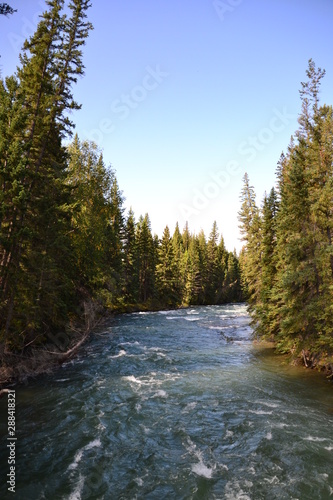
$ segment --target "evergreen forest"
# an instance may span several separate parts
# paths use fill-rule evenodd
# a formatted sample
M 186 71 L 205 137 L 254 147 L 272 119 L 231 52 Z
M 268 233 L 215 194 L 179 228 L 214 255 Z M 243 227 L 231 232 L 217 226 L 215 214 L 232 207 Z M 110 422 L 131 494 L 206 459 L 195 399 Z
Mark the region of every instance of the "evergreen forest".
M 241 256 L 242 276 L 256 333 L 260 339 L 275 340 L 278 351 L 302 358 L 307 367 L 326 362 L 332 356 L 333 346 L 333 146 L 333 106 L 319 105 L 320 84 L 325 72 L 310 59 L 306 74 L 308 80 L 300 85 L 301 111 L 299 118 L 299 127 L 292 138 L 285 154 L 281 155 L 277 168 L 277 185 L 264 198 L 259 208 L 256 203 L 255 189 L 250 185 L 249 175 L 245 174 L 241 198 L 242 203 L 239 215 L 244 244 Z
M 215 221 L 208 239 L 202 231 L 197 235 L 191 233 L 187 224 L 181 232 L 177 224 L 172 235 L 167 225 L 161 238 L 153 236 L 148 213 L 136 219 L 131 208 L 125 216 L 124 199 L 113 168 L 105 164 L 102 153 L 93 142 L 81 141 L 77 135 L 73 136 L 74 123 L 70 120 L 70 111 L 81 108 L 73 96 L 72 86 L 83 73 L 82 48 L 92 27 L 87 16 L 89 0 L 72 0 L 69 4 L 69 14 L 64 14 L 64 0 L 47 0 L 48 9 L 43 15 L 36 32 L 24 45 L 17 72 L 0 82 L 0 294 L 0 325 L 2 352 L 25 353 L 29 348 L 52 342 L 55 333 L 60 331 L 73 332 L 91 327 L 95 319 L 109 311 L 116 312 L 179 307 L 195 304 L 217 304 L 242 300 L 239 263 L 236 253 L 227 251 Z

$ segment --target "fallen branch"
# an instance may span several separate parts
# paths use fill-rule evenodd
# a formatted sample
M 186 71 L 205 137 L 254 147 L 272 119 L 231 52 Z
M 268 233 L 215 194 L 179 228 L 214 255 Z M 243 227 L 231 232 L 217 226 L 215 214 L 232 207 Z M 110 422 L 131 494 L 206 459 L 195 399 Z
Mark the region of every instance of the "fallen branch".
M 307 367 L 308 369 L 309 366 L 307 362 L 306 354 L 305 353 L 304 348 L 302 351 L 302 355 L 305 367 Z

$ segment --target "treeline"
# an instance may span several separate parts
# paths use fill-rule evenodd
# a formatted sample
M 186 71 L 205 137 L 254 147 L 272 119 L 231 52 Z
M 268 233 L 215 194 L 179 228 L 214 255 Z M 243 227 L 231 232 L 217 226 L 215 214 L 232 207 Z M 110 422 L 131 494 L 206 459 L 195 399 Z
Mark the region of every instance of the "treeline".
M 167 227 L 161 240 L 152 235 L 148 214 L 135 221 L 132 210 L 125 218 L 122 195 L 114 171 L 106 167 L 102 155 L 93 143 L 81 142 L 77 136 L 68 147 L 63 140 L 72 134 L 73 124 L 69 118 L 71 110 L 80 108 L 72 96 L 72 85 L 83 72 L 82 47 L 92 27 L 87 18 L 89 0 L 71 0 L 66 6 L 64 0 L 47 0 L 48 9 L 43 15 L 35 33 L 24 45 L 17 73 L 0 81 L 0 345 L 7 350 L 19 350 L 51 340 L 52 333 L 73 326 L 94 308 L 109 308 L 120 311 L 138 308 L 174 307 L 182 305 L 213 303 L 241 300 L 239 263 L 235 254 L 226 251 L 223 240 L 219 240 L 215 223 L 207 242 L 203 232 L 196 236 L 190 233 L 187 225 L 182 234 L 177 226 L 172 236 Z
M 203 230 L 197 235 L 191 234 L 187 224 L 181 233 L 177 224 L 172 236 L 167 225 L 161 239 L 152 234 L 149 215 L 142 216 L 136 221 L 132 210 L 124 217 L 123 198 L 113 170 L 105 167 L 102 156 L 94 143 L 80 142 L 76 136 L 74 142 L 68 147 L 69 157 L 67 172 L 68 184 L 73 188 L 73 201 L 76 208 L 73 212 L 71 242 L 74 253 L 74 260 L 80 285 L 87 288 L 108 307 L 124 310 L 137 307 L 144 308 L 172 307 L 205 304 L 218 304 L 242 299 L 239 264 L 236 254 L 226 250 L 223 239 L 219 237 L 217 226 L 215 221 L 207 242 Z
M 306 365 L 316 364 L 319 358 L 332 355 L 333 348 L 333 107 L 319 104 L 320 83 L 325 73 L 310 60 L 307 72 L 307 80 L 300 90 L 302 109 L 299 119 L 299 128 L 291 140 L 286 154 L 282 154 L 277 169 L 277 188 L 266 195 L 260 208 L 256 204 L 254 188 L 250 185 L 249 177 L 245 175 L 241 198 L 242 204 L 239 216 L 245 244 L 240 258 L 244 281 L 247 288 L 248 298 L 257 334 L 262 338 L 275 340 L 280 351 L 303 357 Z

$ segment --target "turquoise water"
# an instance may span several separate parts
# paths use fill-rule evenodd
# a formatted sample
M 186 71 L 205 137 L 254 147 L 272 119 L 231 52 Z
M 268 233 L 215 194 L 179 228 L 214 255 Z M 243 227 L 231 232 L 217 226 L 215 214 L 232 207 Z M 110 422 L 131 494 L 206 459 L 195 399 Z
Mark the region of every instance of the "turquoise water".
M 122 315 L 109 322 L 81 352 L 80 356 L 68 363 L 51 376 L 44 376 L 16 389 L 17 446 L 16 451 L 16 494 L 6 490 L 7 459 L 6 438 L 6 398 L 0 399 L 1 462 L 0 497 L 27 500 L 48 499 L 238 499 L 333 499 L 333 388 L 323 377 L 303 369 L 288 367 L 281 358 L 272 355 L 270 351 L 255 347 L 251 341 L 251 329 L 244 304 L 223 306 L 200 307 L 184 310 Z

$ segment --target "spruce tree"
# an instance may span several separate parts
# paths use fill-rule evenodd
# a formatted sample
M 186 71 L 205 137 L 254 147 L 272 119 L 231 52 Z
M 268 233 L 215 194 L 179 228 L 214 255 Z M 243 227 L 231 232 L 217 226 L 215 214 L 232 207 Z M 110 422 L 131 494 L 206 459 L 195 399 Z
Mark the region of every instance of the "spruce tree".
M 237 257 L 235 250 L 234 252 L 228 252 L 227 262 L 226 263 L 225 276 L 223 282 L 223 288 L 224 302 L 227 303 L 238 302 L 242 300 L 242 294 L 240 276 L 240 268 L 239 261 Z
M 188 232 L 188 249 L 184 253 L 182 266 L 184 270 L 184 286 L 183 305 L 197 305 L 201 303 L 203 296 L 202 269 L 200 261 L 199 243 L 197 237 L 191 236 Z
M 308 80 L 302 84 L 301 96 L 302 102 L 302 112 L 299 119 L 300 127 L 296 134 L 296 141 L 292 141 L 279 173 L 279 184 L 281 203 L 278 220 L 278 274 L 283 305 L 281 310 L 283 318 L 280 325 L 279 346 L 281 350 L 292 350 L 296 354 L 306 349 L 314 352 L 319 349 L 332 347 L 332 322 L 331 317 L 332 289 L 331 256 L 332 252 L 331 237 L 332 215 L 332 110 L 329 106 L 319 107 L 319 86 L 324 73 L 319 67 L 318 71 L 311 59 L 307 73 Z
M 123 266 L 124 255 L 123 248 L 124 232 L 123 197 L 122 192 L 119 188 L 118 182 L 114 172 L 110 170 L 111 177 L 110 178 L 110 184 L 109 197 L 108 201 L 110 206 L 110 217 L 108 227 L 108 236 L 107 234 L 109 248 L 108 253 L 108 262 L 112 273 L 114 285 L 114 295 L 120 298 L 122 286 Z
M 64 275 L 59 251 L 54 251 L 62 238 L 63 255 L 68 245 L 60 235 L 68 233 L 64 228 L 69 220 L 66 208 L 68 201 L 68 191 L 65 184 L 66 152 L 61 139 L 70 132 L 71 124 L 66 115 L 66 111 L 79 107 L 72 99 L 71 85 L 82 72 L 81 49 L 91 26 L 85 21 L 88 2 L 73 1 L 70 5 L 71 14 L 69 18 L 62 13 L 64 1 L 47 0 L 48 9 L 43 15 L 35 33 L 24 45 L 16 78 L 6 79 L 7 87 L 1 86 L 7 94 L 7 103 L 14 84 L 18 87 L 10 102 L 11 121 L 16 125 L 20 122 L 21 132 L 12 145 L 9 140 L 12 132 L 8 132 L 2 144 L 0 172 L 5 171 L 3 183 L 0 240 L 3 245 L 1 249 L 0 289 L 2 309 L 1 313 L 1 328 L 8 341 L 11 330 L 39 330 L 45 324 L 54 324 L 52 318 L 65 316 L 53 312 L 51 316 L 47 313 L 45 319 L 40 299 L 43 295 L 55 307 L 57 300 L 61 303 L 65 284 L 54 286 L 55 291 L 52 297 L 42 291 L 50 288 L 51 280 L 63 282 Z M 44 256 L 42 266 L 38 261 L 37 254 Z M 30 308 L 34 313 L 26 315 Z M 4 119 L 8 124 L 8 114 Z
M 158 262 L 155 275 L 156 279 L 156 285 L 159 299 L 162 305 L 166 306 L 173 307 L 180 303 L 180 295 L 177 265 L 174 252 L 173 244 L 168 226 L 165 227 L 158 251 Z
M 155 291 L 155 276 L 156 254 L 156 244 L 152 235 L 150 221 L 148 214 L 144 217 L 140 216 L 136 230 L 136 239 L 138 251 L 138 262 L 139 284 L 139 302 L 143 304 L 154 297 Z
M 273 191 L 265 197 L 261 215 L 255 205 L 254 193 L 246 175 L 242 195 L 242 207 L 240 213 L 241 227 L 245 243 L 240 256 L 241 265 L 248 292 L 251 313 L 260 336 L 274 338 L 280 351 L 292 353 L 295 357 L 301 355 L 307 365 L 319 355 L 329 356 L 333 351 L 333 317 L 332 313 L 333 293 L 333 253 L 332 249 L 333 211 L 333 111 L 331 106 L 319 106 L 320 83 L 325 73 L 310 60 L 307 72 L 307 82 L 302 82 L 301 95 L 302 110 L 299 119 L 299 127 L 289 145 L 287 153 L 281 155 L 278 165 L 278 192 Z
M 218 249 L 218 241 L 219 235 L 216 221 L 214 221 L 207 245 L 207 269 L 206 273 L 205 294 L 205 302 L 210 304 L 214 304 L 217 302 L 219 293 L 223 279 L 224 271 L 222 267 Z
M 138 258 L 138 250 L 136 236 L 136 224 L 133 210 L 130 208 L 125 224 L 124 237 L 124 258 L 123 271 L 124 279 L 123 284 L 124 296 L 126 303 L 131 305 L 139 302 L 138 292 L 139 294 L 139 281 Z
M 261 278 L 260 305 L 258 308 L 258 316 L 260 319 L 257 328 L 263 338 L 273 338 L 278 331 L 280 318 L 279 303 L 279 299 L 276 294 L 277 276 L 277 253 L 276 249 L 277 241 L 277 228 L 278 200 L 276 190 L 272 188 L 268 197 L 265 193 L 262 210 L 262 246 L 261 269 Z
M 115 278 L 110 257 L 110 247 L 112 243 L 112 236 L 114 232 L 113 219 L 116 210 L 114 206 L 113 195 L 115 176 L 113 171 L 105 166 L 103 157 L 96 144 L 86 141 L 81 142 L 76 135 L 73 142 L 68 148 L 69 160 L 67 170 L 67 183 L 71 188 L 72 192 L 71 201 L 71 241 L 74 254 L 76 273 L 75 283 L 77 288 L 86 288 L 94 296 L 104 296 L 105 302 L 109 305 L 113 305 L 118 291 L 118 283 Z
M 241 198 L 242 204 L 239 212 L 240 230 L 243 235 L 243 240 L 245 243 L 244 254 L 242 260 L 242 271 L 246 285 L 250 309 L 255 317 L 256 307 L 260 301 L 261 281 L 261 269 L 260 265 L 261 257 L 261 222 L 259 210 L 256 204 L 254 188 L 250 184 L 247 172 L 243 178 L 244 184 L 241 194 Z
M 175 228 L 172 238 L 172 242 L 173 248 L 174 258 L 176 274 L 176 288 L 178 291 L 179 297 L 183 296 L 185 280 L 184 273 L 184 268 L 182 264 L 182 259 L 184 252 L 183 240 L 182 235 L 180 232 L 178 223 L 177 221 Z
M 216 304 L 222 304 L 228 301 L 227 295 L 225 290 L 224 283 L 227 270 L 228 254 L 225 245 L 224 239 L 222 235 L 221 235 L 219 243 L 217 247 L 217 256 L 219 268 L 219 274 L 218 287 L 216 297 Z

